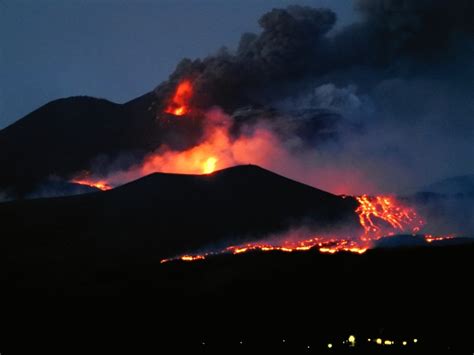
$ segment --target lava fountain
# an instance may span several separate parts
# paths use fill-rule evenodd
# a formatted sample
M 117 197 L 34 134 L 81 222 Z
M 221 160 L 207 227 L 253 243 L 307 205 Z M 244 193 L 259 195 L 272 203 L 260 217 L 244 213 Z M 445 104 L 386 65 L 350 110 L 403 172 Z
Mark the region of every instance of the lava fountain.
M 166 108 L 165 108 L 164 112 L 175 116 L 183 116 L 187 114 L 191 111 L 190 106 L 190 101 L 193 95 L 193 87 L 191 81 L 185 80 L 179 83 L 173 96 L 170 102 Z

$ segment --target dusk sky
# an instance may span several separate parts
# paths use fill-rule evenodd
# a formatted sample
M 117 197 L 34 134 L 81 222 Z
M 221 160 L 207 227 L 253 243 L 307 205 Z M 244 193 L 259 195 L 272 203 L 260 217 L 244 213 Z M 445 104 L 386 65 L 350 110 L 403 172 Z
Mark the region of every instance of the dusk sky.
M 202 57 L 214 52 L 224 45 L 234 49 L 242 32 L 259 30 L 257 20 L 265 12 L 275 7 L 284 7 L 291 4 L 309 5 L 317 7 L 330 7 L 339 14 L 339 26 L 352 22 L 354 18 L 352 6 L 347 0 L 300 0 L 296 1 L 272 0 L 259 1 L 253 0 L 226 1 L 210 0 L 191 1 L 175 0 L 154 1 L 140 0 L 129 1 L 115 0 L 0 0 L 0 128 L 7 126 L 30 112 L 52 100 L 67 96 L 84 95 L 104 98 L 121 103 L 130 100 L 151 90 L 168 77 L 180 59 L 184 57 Z

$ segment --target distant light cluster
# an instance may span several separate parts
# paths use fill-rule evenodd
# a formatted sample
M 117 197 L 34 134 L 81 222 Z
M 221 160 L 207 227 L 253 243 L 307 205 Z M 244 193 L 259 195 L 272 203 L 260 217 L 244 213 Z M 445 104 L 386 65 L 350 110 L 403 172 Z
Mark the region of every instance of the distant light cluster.
M 358 338 L 354 335 L 350 335 L 342 340 L 329 342 L 323 346 L 329 351 L 335 351 L 342 348 L 350 348 L 358 346 L 358 345 L 366 347 L 371 345 L 376 346 L 387 347 L 398 346 L 403 347 L 414 346 L 420 342 L 417 338 L 409 339 L 404 339 L 396 340 L 384 338 L 376 337 L 378 338 L 363 338 L 365 339 Z M 322 344 L 302 344 L 302 347 L 308 350 L 312 350 L 322 346 Z M 297 345 L 284 338 L 279 341 L 279 342 L 284 345 L 288 343 L 293 343 L 292 345 Z M 247 342 L 243 339 L 234 344 L 242 346 Z M 208 342 L 204 340 L 201 341 L 202 346 L 209 346 Z

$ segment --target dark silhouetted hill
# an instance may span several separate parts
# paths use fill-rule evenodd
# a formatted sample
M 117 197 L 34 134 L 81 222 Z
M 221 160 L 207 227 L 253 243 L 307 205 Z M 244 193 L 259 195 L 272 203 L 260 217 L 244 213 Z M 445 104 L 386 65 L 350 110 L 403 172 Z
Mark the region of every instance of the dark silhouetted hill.
M 0 212 L 3 222 L 3 237 L 0 241 L 0 248 L 8 260 L 19 265 L 55 265 L 60 262 L 82 265 L 93 269 L 104 263 L 127 260 L 158 262 L 162 258 L 217 245 L 227 242 L 237 242 L 260 237 L 306 223 L 311 223 L 321 227 L 345 223 L 357 225 L 357 218 L 355 214 L 356 202 L 349 198 L 345 199 L 296 182 L 255 166 L 242 166 L 219 171 L 210 175 L 153 174 L 111 191 L 59 198 L 18 201 L 0 204 Z
M 32 112 L 13 124 L 0 131 L 0 163 L 2 170 L 0 177 L 0 190 L 7 190 L 14 196 L 23 196 L 34 191 L 37 186 L 53 176 L 67 178 L 76 173 L 93 168 L 97 172 L 111 162 L 125 154 L 123 164 L 131 163 L 145 154 L 152 151 L 164 142 L 171 147 L 181 147 L 185 144 L 193 144 L 193 136 L 199 129 L 193 120 L 156 120 L 153 108 L 154 94 L 150 93 L 124 104 L 117 104 L 106 100 L 87 97 L 72 97 L 53 101 Z

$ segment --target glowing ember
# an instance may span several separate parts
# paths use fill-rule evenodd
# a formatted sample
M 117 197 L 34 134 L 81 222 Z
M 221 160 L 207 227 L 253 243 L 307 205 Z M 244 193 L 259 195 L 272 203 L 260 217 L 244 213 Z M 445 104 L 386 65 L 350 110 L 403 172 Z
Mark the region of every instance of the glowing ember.
M 188 114 L 190 111 L 189 103 L 192 97 L 193 93 L 193 88 L 191 83 L 188 79 L 179 83 L 179 84 L 174 95 L 171 100 L 168 106 L 166 107 L 165 112 L 176 116 L 182 116 Z
M 99 189 L 103 191 L 106 191 L 112 189 L 112 185 L 111 187 L 106 181 L 102 180 L 96 181 L 85 179 L 75 179 L 70 182 L 75 183 L 81 185 L 87 186 Z

